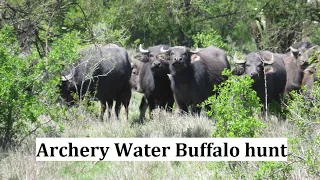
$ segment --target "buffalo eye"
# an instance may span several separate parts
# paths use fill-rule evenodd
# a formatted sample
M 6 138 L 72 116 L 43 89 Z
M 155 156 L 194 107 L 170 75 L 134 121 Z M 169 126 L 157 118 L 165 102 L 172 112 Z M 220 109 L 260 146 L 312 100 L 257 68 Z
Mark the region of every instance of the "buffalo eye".
M 137 75 L 138 74 L 136 70 L 133 70 L 132 74 Z
M 170 55 L 174 55 L 174 52 L 170 52 Z
M 151 57 L 151 58 L 155 56 L 152 54 L 150 54 L 149 57 Z
M 298 56 L 302 56 L 302 53 L 300 52 L 299 51 Z

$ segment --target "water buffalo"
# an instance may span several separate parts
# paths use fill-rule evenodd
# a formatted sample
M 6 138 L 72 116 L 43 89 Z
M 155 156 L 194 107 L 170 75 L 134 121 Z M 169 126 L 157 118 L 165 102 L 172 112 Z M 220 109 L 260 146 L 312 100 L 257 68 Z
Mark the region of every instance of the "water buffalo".
M 152 110 L 159 106 L 159 107 L 168 110 L 166 111 L 171 111 L 173 106 L 174 100 L 172 91 L 170 87 L 170 81 L 167 75 L 169 72 L 169 61 L 165 57 L 160 51 L 161 47 L 169 48 L 169 46 L 160 45 L 156 46 L 150 47 L 146 50 L 142 48 L 141 44 L 139 48 L 141 55 L 136 57 L 142 62 L 141 68 L 138 66 L 134 69 L 138 74 L 135 81 L 138 81 L 137 88 L 138 91 L 143 93 L 144 95 L 141 101 L 140 108 L 139 106 L 140 112 L 140 121 L 142 124 L 145 118 L 145 113 L 148 106 L 149 106 L 150 118 L 151 116 Z
M 265 91 L 267 90 L 267 103 L 274 101 L 281 103 L 281 97 L 284 93 L 286 84 L 287 75 L 284 63 L 280 55 L 277 55 L 271 52 L 267 51 L 262 51 L 256 52 L 249 53 L 246 57 L 245 61 L 240 61 L 235 58 L 234 61 L 241 67 L 237 67 L 233 70 L 233 74 L 240 75 L 244 73 L 250 76 L 254 81 L 251 87 L 256 91 L 261 103 L 265 104 L 265 98 L 266 94 Z M 267 87 L 264 87 L 266 83 Z
M 62 97 L 71 105 L 74 103 L 74 98 L 73 93 L 77 94 L 79 99 L 82 99 L 87 92 L 96 99 L 100 101 L 101 107 L 100 119 L 103 120 L 103 116 L 106 110 L 106 103 L 108 103 L 108 117 L 110 117 L 111 110 L 113 105 L 113 101 L 116 101 L 115 110 L 116 115 L 118 118 L 121 105 L 122 103 L 125 107 L 127 120 L 128 118 L 128 107 L 131 96 L 131 89 L 129 81 L 131 74 L 131 67 L 127 52 L 125 49 L 114 44 L 110 44 L 106 45 L 91 45 L 79 51 L 80 59 L 72 66 L 68 72 L 64 72 L 60 88 Z
M 132 90 L 133 89 L 137 91 L 137 92 L 144 93 L 141 90 L 139 82 L 139 77 L 140 71 L 142 64 L 138 62 L 134 62 L 132 63 L 131 64 L 132 72 L 130 82 Z
M 225 68 L 230 70 L 230 65 L 227 59 L 226 53 L 222 50 L 212 46 L 194 51 L 191 51 L 190 49 L 183 46 L 177 46 L 169 48 L 167 51 L 163 47 L 161 52 L 166 53 L 170 60 L 171 87 L 173 91 L 175 100 L 180 110 L 184 112 L 188 112 L 188 108 L 190 105 L 192 113 L 200 113 L 200 108 L 196 106 L 206 100 L 209 96 L 213 95 L 213 87 L 218 84 L 222 82 L 226 79 L 222 74 L 222 72 Z
M 319 65 L 320 55 L 320 51 L 318 46 L 313 44 L 309 42 L 299 42 L 290 47 L 290 52 L 283 54 L 283 57 L 286 65 L 286 69 L 289 77 L 287 81 L 286 92 L 288 93 L 293 90 L 299 90 L 302 86 L 306 86 L 306 94 L 309 94 L 311 91 L 315 81 L 318 79 L 317 73 L 317 69 Z

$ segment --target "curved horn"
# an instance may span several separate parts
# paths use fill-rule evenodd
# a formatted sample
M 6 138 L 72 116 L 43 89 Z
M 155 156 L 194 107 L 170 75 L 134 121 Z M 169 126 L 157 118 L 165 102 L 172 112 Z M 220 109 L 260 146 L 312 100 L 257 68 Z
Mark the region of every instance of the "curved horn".
M 163 45 L 160 50 L 161 53 L 165 53 L 169 51 L 169 49 L 167 50 L 163 49 Z
M 139 51 L 142 53 L 148 53 L 149 51 L 150 50 L 146 50 L 142 48 L 142 44 L 140 44 L 139 47 Z
M 289 47 L 292 52 L 298 52 L 298 49 L 296 49 L 291 46 Z
M 196 50 L 192 51 L 191 49 L 190 51 L 191 53 L 195 53 L 194 54 L 199 52 L 199 48 L 197 46 Z
M 266 64 L 269 64 L 270 65 L 274 63 L 274 56 L 273 53 L 270 61 L 266 61 L 264 60 L 265 65 Z
M 236 53 L 235 54 L 233 60 L 236 64 L 243 64 L 247 61 L 245 60 L 238 60 Z
M 65 75 L 61 76 L 61 80 L 64 81 L 68 81 L 72 79 L 74 75 L 73 69 L 72 72 L 69 74 L 65 76 L 63 76 Z
M 312 47 L 308 50 L 310 50 L 314 49 L 318 47 L 318 45 L 316 45 Z

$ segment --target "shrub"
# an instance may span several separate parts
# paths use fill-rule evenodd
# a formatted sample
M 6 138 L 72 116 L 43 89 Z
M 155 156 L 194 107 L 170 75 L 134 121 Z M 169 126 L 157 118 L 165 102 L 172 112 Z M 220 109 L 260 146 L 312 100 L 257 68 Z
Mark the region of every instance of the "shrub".
M 129 31 L 126 29 L 122 27 L 121 29 L 115 29 L 111 26 L 113 25 L 108 25 L 105 23 L 99 23 L 93 26 L 93 32 L 97 42 L 100 43 L 106 43 L 104 44 L 110 43 L 114 43 L 127 48 L 130 37 Z
M 250 87 L 253 81 L 248 75 L 242 76 L 232 76 L 230 70 L 226 70 L 222 73 L 227 76 L 229 79 L 219 85 L 214 87 L 214 91 L 218 92 L 218 96 L 213 96 L 209 97 L 207 101 L 203 104 L 209 106 L 211 110 L 206 113 L 213 118 L 216 122 L 216 127 L 213 133 L 213 136 L 220 137 L 254 137 L 261 132 L 263 126 L 264 126 L 262 122 L 254 116 L 260 112 L 261 106 L 255 91 Z
M 318 155 L 316 155 L 320 153 L 319 146 L 320 148 L 320 133 L 319 135 L 320 117 L 319 111 L 320 105 L 320 88 L 318 84 L 315 84 L 309 96 L 295 92 L 291 92 L 291 97 L 288 101 L 287 107 L 288 111 L 288 121 L 294 124 L 296 128 L 294 137 L 289 138 L 289 146 L 291 150 L 291 155 L 293 159 L 294 159 L 308 170 L 308 172 L 312 175 L 320 176 L 320 159 Z
M 227 50 L 228 45 L 224 42 L 223 42 L 222 38 L 216 31 L 211 29 L 212 30 L 204 31 L 206 32 L 197 33 L 197 34 L 192 36 L 192 38 L 194 42 L 194 46 L 197 47 L 207 47 L 211 45 L 213 45 L 216 47 Z
M 40 128 L 47 129 L 46 124 L 48 121 L 44 123 L 43 118 L 39 118 L 40 114 L 49 117 L 49 121 L 53 120 L 59 122 L 62 116 L 63 108 L 57 108 L 56 101 L 58 94 L 56 88 L 59 82 L 61 68 L 63 64 L 64 58 L 71 59 L 75 57 L 74 45 L 77 41 L 73 36 L 67 35 L 60 39 L 52 46 L 52 50 L 49 55 L 49 59 L 45 58 L 41 59 L 37 56 L 37 53 L 32 53 L 28 56 L 23 58 L 19 56 L 20 51 L 18 43 L 15 37 L 13 28 L 9 26 L 4 26 L 0 31 L 0 105 L 0 140 L 1 148 L 6 149 L 15 144 L 23 141 L 26 137 Z M 61 130 L 64 127 L 60 126 Z M 36 59 L 37 63 L 34 63 Z
M 276 179 L 276 180 L 280 179 L 282 180 L 287 179 L 290 172 L 292 170 L 292 166 L 286 164 L 282 162 L 263 162 L 261 166 L 259 168 L 255 173 L 254 178 L 258 180 L 263 179 Z

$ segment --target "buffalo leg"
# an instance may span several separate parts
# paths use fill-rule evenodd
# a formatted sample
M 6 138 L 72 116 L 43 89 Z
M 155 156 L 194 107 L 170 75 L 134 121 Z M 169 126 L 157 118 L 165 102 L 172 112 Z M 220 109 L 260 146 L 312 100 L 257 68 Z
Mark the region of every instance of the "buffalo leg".
M 107 101 L 108 105 L 108 119 L 109 121 L 111 117 L 111 113 L 113 105 L 113 100 L 109 100 Z
M 181 114 L 188 113 L 188 106 L 183 102 L 179 99 L 175 97 L 175 100 L 179 108 L 179 113 Z
M 156 104 L 153 98 L 149 98 L 148 100 L 149 106 L 149 118 L 152 119 L 153 119 L 152 115 L 152 111 L 156 108 Z
M 119 115 L 121 107 L 121 100 L 116 99 L 118 100 L 116 100 L 115 108 L 115 112 L 117 119 L 119 119 Z
M 103 121 L 104 114 L 106 110 L 106 101 L 100 100 L 100 103 L 101 107 L 99 119 L 102 121 Z
M 143 96 L 141 100 L 140 107 L 139 106 L 140 114 L 140 123 L 144 123 L 143 122 L 145 118 L 145 113 L 148 106 L 148 104 L 144 96 Z
M 157 101 L 159 102 L 158 105 L 161 110 L 166 108 L 166 101 L 164 100 L 160 100 L 162 101 Z M 157 103 L 156 102 L 156 104 L 157 104 Z
M 125 110 L 126 119 L 128 122 L 129 118 L 128 116 L 129 114 L 129 101 L 127 102 L 123 102 L 123 103 Z
M 167 112 L 172 112 L 174 102 L 174 98 L 173 97 L 169 97 L 171 98 L 168 98 L 166 109 Z
M 122 100 L 122 104 L 124 105 L 126 115 L 126 119 L 128 122 L 129 118 L 128 119 L 129 111 L 129 106 L 132 93 L 130 88 L 128 88 L 128 90 L 123 96 Z
M 184 114 L 188 113 L 188 108 L 186 104 L 184 103 L 183 103 L 179 105 L 180 110 L 180 114 Z
M 192 115 L 196 115 L 196 113 L 199 117 L 201 111 L 201 107 L 199 107 L 196 105 L 191 105 L 191 111 Z

